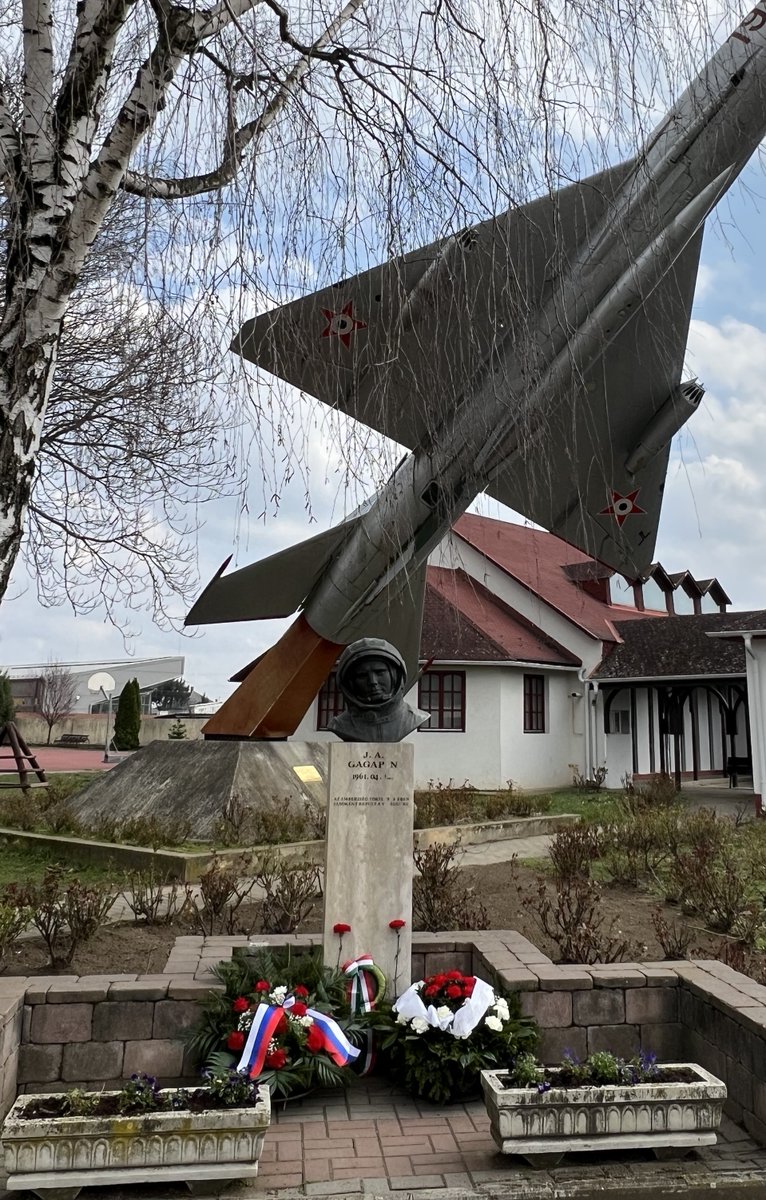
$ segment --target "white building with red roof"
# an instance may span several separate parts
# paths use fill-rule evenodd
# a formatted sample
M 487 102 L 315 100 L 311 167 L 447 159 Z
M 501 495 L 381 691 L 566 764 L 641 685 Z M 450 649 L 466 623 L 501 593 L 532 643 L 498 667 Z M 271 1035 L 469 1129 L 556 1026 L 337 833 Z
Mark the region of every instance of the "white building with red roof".
M 686 570 L 671 576 L 658 563 L 640 580 L 625 580 L 552 534 L 522 525 L 466 513 L 433 555 L 428 574 L 421 644 L 421 677 L 407 699 L 432 713 L 429 723 L 408 739 L 416 743 L 416 784 L 469 781 L 478 788 L 499 788 L 509 780 L 526 789 L 571 784 L 574 769 L 589 778 L 597 766 L 607 766 L 609 785 L 618 786 L 623 775 L 677 769 L 682 773 L 722 773 L 727 757 L 720 706 L 690 698 L 681 738 L 668 731 L 668 682 L 656 662 L 642 675 L 611 678 L 605 665 L 630 638 L 630 627 L 673 622 L 678 614 L 707 614 L 720 623 L 730 600 L 714 578 L 696 582 Z M 332 676 L 293 736 L 308 741 L 333 737 L 326 728 L 343 703 Z M 747 756 L 743 729 L 728 750 Z

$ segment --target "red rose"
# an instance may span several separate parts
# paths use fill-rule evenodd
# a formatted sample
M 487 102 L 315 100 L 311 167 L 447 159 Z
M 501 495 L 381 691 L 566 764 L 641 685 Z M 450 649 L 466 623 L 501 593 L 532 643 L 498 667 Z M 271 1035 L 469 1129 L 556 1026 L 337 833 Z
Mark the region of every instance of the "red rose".
M 402 919 L 394 919 L 389 922 L 389 927 L 393 930 L 399 930 L 403 928 L 407 923 Z
M 298 985 L 293 989 L 293 993 L 296 997 L 303 998 L 308 997 L 309 993 L 308 989 L 302 985 Z
M 470 997 L 473 993 L 475 985 L 475 979 L 470 979 L 465 986 L 465 994 Z
M 265 980 L 259 980 L 255 985 L 253 990 L 257 993 L 262 993 L 271 991 L 271 986 L 269 982 Z
M 454 999 L 463 996 L 463 988 L 454 983 L 447 986 L 446 991 L 447 996 Z
M 463 978 L 463 976 L 461 972 L 457 970 L 452 970 L 446 973 L 446 980 L 459 980 Z
M 244 997 L 240 996 L 235 999 L 232 1005 L 233 1012 L 239 1014 L 246 1012 L 250 1006 L 249 1001 Z
M 292 1015 L 296 1017 L 300 1017 L 305 1016 L 308 1010 L 306 1004 L 301 1001 L 296 1001 L 289 1010 Z
M 316 1053 L 320 1051 L 324 1048 L 324 1039 L 322 1034 L 316 1024 L 309 1027 L 306 1040 L 306 1049 L 312 1053 Z
M 227 1038 L 227 1045 L 228 1049 L 235 1052 L 242 1050 L 245 1044 L 245 1035 L 242 1031 L 236 1030 L 230 1033 Z
M 267 1054 L 265 1061 L 266 1067 L 274 1069 L 281 1069 L 286 1065 L 287 1059 L 286 1050 L 279 1048 Z
M 432 977 L 432 983 L 438 987 L 440 987 L 444 985 L 447 979 L 446 974 L 438 974 Z
M 432 997 L 438 994 L 439 988 L 434 985 L 430 985 L 424 989 L 424 995 L 427 997 Z
M 334 933 L 342 936 L 344 934 L 351 931 L 351 925 L 344 923 L 336 923 L 333 927 L 333 931 Z

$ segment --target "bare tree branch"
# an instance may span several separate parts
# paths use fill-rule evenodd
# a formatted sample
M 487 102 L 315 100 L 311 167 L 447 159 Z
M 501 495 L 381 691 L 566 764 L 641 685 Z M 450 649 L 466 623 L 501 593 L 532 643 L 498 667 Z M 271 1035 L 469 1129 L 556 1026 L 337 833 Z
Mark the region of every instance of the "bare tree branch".
M 330 56 L 323 54 L 323 47 L 329 44 L 362 6 L 366 0 L 349 0 L 339 15 L 309 47 L 299 47 L 286 37 L 282 38 L 300 51 L 303 57 L 295 64 L 258 117 L 246 123 L 229 138 L 228 151 L 216 169 L 207 173 L 182 179 L 143 177 L 127 171 L 121 186 L 128 192 L 166 200 L 192 196 L 219 189 L 235 178 L 241 166 L 247 149 L 265 133 L 291 100 L 315 58 L 333 62 L 339 61 L 334 51 Z M 284 14 L 280 6 L 265 0 L 277 12 Z M 338 51 L 339 56 L 346 58 L 348 53 Z

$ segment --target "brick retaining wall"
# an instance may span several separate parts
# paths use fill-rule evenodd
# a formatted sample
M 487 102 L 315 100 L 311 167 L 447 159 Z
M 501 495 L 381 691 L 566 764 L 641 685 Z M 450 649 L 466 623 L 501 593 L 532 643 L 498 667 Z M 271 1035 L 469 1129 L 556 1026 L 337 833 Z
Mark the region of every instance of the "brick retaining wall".
M 581 1057 L 594 1050 L 607 1049 L 627 1056 L 642 1048 L 655 1051 L 661 1059 L 696 1061 L 723 1079 L 729 1089 L 727 1112 L 766 1145 L 766 988 L 718 962 L 705 960 L 559 967 L 514 930 L 441 934 L 416 934 L 413 943 L 413 978 L 453 968 L 476 974 L 512 991 L 519 991 L 523 1010 L 536 1019 L 542 1031 L 541 1059 L 556 1062 L 567 1048 Z M 3 1115 L 18 1092 L 113 1085 L 136 1071 L 146 1071 L 171 1084 L 194 1081 L 195 1065 L 185 1046 L 186 1035 L 198 1020 L 198 1003 L 215 983 L 210 968 L 231 955 L 234 946 L 247 944 L 244 938 L 178 937 L 163 975 L 62 976 L 22 979 L 0 978 L 0 1107 Z M 319 941 L 314 935 L 260 937 L 260 944 L 308 949 Z

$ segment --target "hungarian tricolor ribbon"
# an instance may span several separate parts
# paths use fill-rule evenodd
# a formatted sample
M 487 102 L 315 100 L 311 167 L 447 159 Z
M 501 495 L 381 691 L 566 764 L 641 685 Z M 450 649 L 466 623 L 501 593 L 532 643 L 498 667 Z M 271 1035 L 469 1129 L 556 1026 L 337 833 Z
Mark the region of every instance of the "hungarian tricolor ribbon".
M 249 1075 L 252 1080 L 258 1078 L 263 1071 L 270 1044 L 283 1018 L 287 1016 L 296 999 L 289 995 L 282 1006 L 261 1003 L 256 1010 L 237 1068 L 237 1073 Z M 360 1055 L 360 1051 L 352 1045 L 336 1021 L 328 1015 L 310 1008 L 306 1011 L 323 1037 L 323 1049 L 339 1067 L 346 1066 Z
M 377 992 L 377 982 L 373 973 L 374 963 L 371 954 L 363 954 L 342 964 L 343 973 L 350 979 L 349 1000 L 352 1013 L 368 1012 L 372 1010 Z
M 374 962 L 370 953 L 364 953 L 348 961 L 342 965 L 343 973 L 349 978 L 349 1001 L 351 1012 L 355 1014 L 372 1011 L 378 994 L 379 983 Z M 358 1074 L 363 1075 L 370 1073 L 375 1063 L 375 1054 L 373 1033 L 370 1029 L 365 1035 L 365 1049 L 364 1058 L 359 1067 Z

